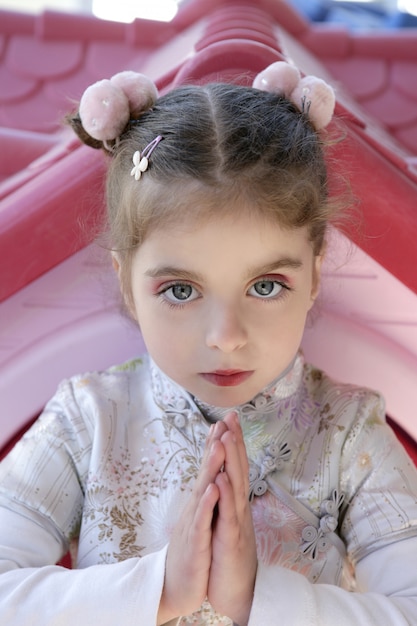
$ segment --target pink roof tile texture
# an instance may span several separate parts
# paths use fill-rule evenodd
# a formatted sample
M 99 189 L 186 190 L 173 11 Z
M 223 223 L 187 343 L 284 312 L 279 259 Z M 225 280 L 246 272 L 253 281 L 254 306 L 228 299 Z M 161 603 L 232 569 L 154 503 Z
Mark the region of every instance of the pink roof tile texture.
M 222 4 L 233 6 L 233 2 L 199 3 L 201 7 L 186 8 L 172 24 L 137 21 L 128 25 L 102 21 L 89 16 L 76 15 L 47 11 L 39 16 L 0 11 L 0 126 L 40 132 L 52 132 L 58 129 L 60 116 L 68 110 L 68 98 L 77 99 L 88 84 L 125 67 L 137 67 L 162 44 L 175 37 L 195 20 L 199 20 Z M 285 7 L 281 0 L 253 3 L 254 7 L 271 11 L 271 17 L 324 63 L 333 76 L 343 84 L 357 101 L 413 153 L 417 156 L 417 32 L 413 29 L 392 30 L 362 33 L 354 32 L 338 24 L 311 24 L 305 20 L 290 6 Z M 226 37 L 249 38 L 276 47 L 276 36 L 273 29 L 274 22 L 261 20 L 258 10 L 254 20 L 244 29 L 237 13 L 227 22 L 221 12 L 207 26 L 204 37 L 194 43 L 196 51 Z

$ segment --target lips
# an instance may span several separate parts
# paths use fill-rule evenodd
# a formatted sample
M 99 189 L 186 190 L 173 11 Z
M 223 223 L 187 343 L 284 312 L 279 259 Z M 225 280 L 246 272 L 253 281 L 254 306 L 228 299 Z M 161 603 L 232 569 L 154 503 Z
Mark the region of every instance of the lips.
M 217 370 L 212 372 L 204 373 L 200 374 L 203 378 L 214 385 L 222 387 L 235 386 L 239 385 L 247 380 L 253 373 L 253 371 L 237 370 L 229 369 L 231 370 Z

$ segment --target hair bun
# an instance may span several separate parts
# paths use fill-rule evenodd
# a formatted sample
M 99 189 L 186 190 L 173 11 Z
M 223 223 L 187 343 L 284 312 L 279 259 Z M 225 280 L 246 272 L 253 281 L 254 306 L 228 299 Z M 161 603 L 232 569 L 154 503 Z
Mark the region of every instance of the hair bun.
M 335 103 L 335 93 L 332 87 L 323 80 L 314 76 L 304 76 L 291 94 L 291 100 L 298 106 L 307 107 L 306 113 L 317 130 L 321 129 L 326 127 L 330 122 L 334 113 Z
M 143 74 L 132 71 L 123 71 L 113 76 L 110 80 L 112 84 L 122 90 L 128 99 L 129 103 L 130 117 L 135 120 L 142 114 L 153 106 L 158 97 L 158 91 L 153 81 Z
M 317 131 L 330 124 L 334 111 L 335 105 L 335 94 L 333 88 L 323 80 L 314 76 L 306 76 L 302 78 L 299 71 L 295 66 L 283 61 L 279 61 L 272 64 L 255 77 L 253 87 L 263 90 L 281 94 L 289 100 L 301 111 L 307 115 Z
M 124 71 L 115 75 L 110 79 L 104 79 L 93 84 L 86 89 L 81 98 L 79 106 L 79 114 L 83 128 L 92 138 L 104 142 L 116 140 L 123 132 L 130 119 L 136 119 L 154 104 L 158 96 L 157 88 L 152 81 L 144 75 L 131 71 Z
M 282 61 L 278 61 L 270 65 L 255 77 L 253 84 L 253 87 L 257 88 L 263 91 L 267 91 L 275 93 L 281 93 L 288 99 L 302 77 L 298 69 L 294 66 Z
M 79 113 L 82 125 L 88 134 L 95 139 L 103 141 L 110 141 L 116 139 L 121 133 L 128 123 L 130 114 L 129 109 L 129 102 L 127 97 L 122 90 L 112 84 L 110 80 L 104 79 L 88 87 L 83 94 L 79 106 Z

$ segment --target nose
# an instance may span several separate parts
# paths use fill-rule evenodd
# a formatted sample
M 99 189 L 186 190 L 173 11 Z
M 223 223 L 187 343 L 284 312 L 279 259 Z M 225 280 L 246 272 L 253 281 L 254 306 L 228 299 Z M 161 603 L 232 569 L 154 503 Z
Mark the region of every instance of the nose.
M 211 310 L 207 324 L 206 337 L 206 343 L 208 347 L 219 350 L 225 353 L 230 353 L 243 347 L 248 341 L 247 330 L 243 321 L 241 313 L 232 306 L 222 306 Z

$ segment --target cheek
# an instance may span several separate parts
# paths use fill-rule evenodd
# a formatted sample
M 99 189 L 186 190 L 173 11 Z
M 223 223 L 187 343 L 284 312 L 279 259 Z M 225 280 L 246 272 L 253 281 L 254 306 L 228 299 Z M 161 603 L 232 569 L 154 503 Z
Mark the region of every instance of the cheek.
M 173 358 L 172 355 L 177 353 L 178 351 L 170 336 L 159 330 L 155 325 L 144 324 L 140 325 L 140 329 L 143 341 L 147 351 L 152 358 L 162 369 L 166 368 L 166 364 Z
M 183 344 L 181 332 L 172 316 L 172 312 L 153 300 L 144 297 L 135 307 L 136 317 L 144 342 L 149 353 L 153 356 L 158 354 L 177 353 L 179 345 Z
M 308 313 L 313 303 L 311 299 L 308 291 L 304 289 L 292 294 L 292 301 L 285 308 L 281 315 L 280 311 L 272 317 L 270 324 L 270 329 L 272 326 L 273 332 L 275 337 L 280 337 L 281 341 L 286 344 L 292 343 L 299 340 L 303 333 Z

